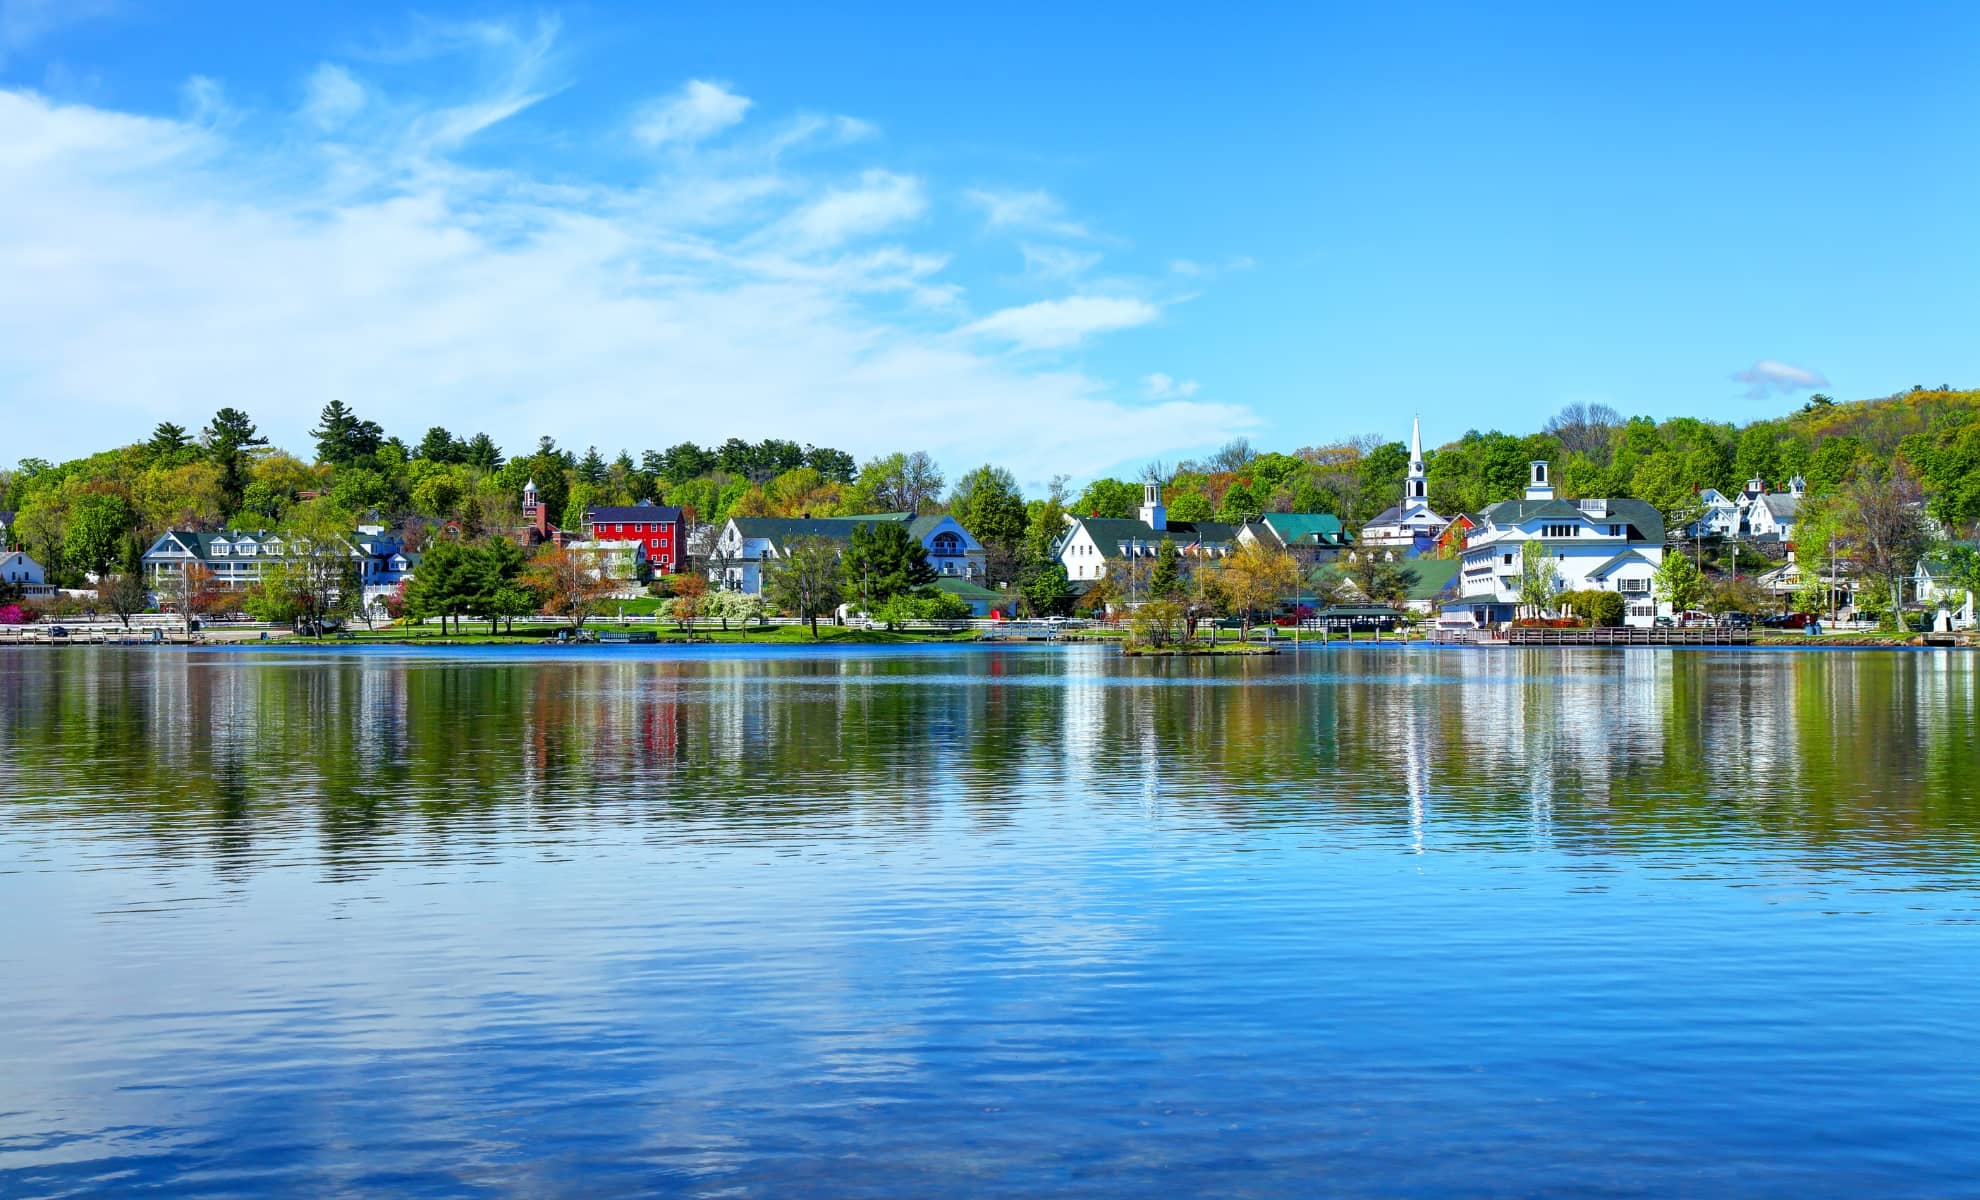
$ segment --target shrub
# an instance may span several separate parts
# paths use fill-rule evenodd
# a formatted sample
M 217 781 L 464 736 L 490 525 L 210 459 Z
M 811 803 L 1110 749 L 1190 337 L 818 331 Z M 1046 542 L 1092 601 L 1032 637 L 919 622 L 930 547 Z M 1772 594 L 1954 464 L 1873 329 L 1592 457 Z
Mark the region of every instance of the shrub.
M 1136 608 L 1131 617 L 1127 644 L 1136 647 L 1165 647 L 1180 641 L 1185 631 L 1185 610 L 1181 604 L 1171 599 L 1162 598 L 1148 601 Z

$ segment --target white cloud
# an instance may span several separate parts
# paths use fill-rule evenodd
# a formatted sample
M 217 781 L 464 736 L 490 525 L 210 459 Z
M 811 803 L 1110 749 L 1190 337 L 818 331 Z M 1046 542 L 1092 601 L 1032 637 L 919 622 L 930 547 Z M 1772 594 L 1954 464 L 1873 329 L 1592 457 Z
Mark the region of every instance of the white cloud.
M 1098 252 L 1081 251 L 1059 246 L 1022 243 L 1020 247 L 1028 274 L 1043 280 L 1064 280 L 1083 274 L 1101 262 L 1102 255 Z
M 357 114 L 364 106 L 366 98 L 363 86 L 344 68 L 333 64 L 326 63 L 319 66 L 306 83 L 302 115 L 320 129 L 329 130 L 340 126 Z
M 983 212 L 988 228 L 1041 232 L 1069 238 L 1085 238 L 1092 235 L 1085 226 L 1066 217 L 1062 203 L 1045 191 L 1005 191 L 974 189 L 964 193 L 964 199 Z
M 963 332 L 1008 341 L 1022 349 L 1055 349 L 1073 346 L 1093 335 L 1136 327 L 1157 320 L 1162 312 L 1156 305 L 1140 299 L 1085 296 L 1078 296 L 1057 300 L 1040 301 L 1001 310 L 967 326 Z
M 1153 373 L 1144 377 L 1144 385 L 1149 395 L 1158 399 L 1176 397 L 1185 398 L 1195 395 L 1200 386 L 1196 380 L 1177 380 L 1165 373 Z
M 1118 461 L 1161 456 L 1257 424 L 1247 409 L 1182 397 L 1130 400 L 1083 370 L 979 349 L 978 336 L 1030 348 L 1060 348 L 1161 315 L 1149 301 L 1081 296 L 1006 309 L 969 325 L 944 247 L 888 242 L 927 208 L 922 180 L 877 166 L 849 181 L 808 171 L 797 146 L 756 147 L 754 158 L 683 148 L 654 179 L 631 186 L 457 159 L 461 143 L 554 88 L 545 38 L 492 29 L 448 44 L 493 58 L 482 92 L 412 100 L 345 71 L 353 90 L 319 71 L 304 89 L 327 117 L 362 97 L 361 115 L 330 135 L 299 119 L 266 141 L 254 114 L 212 125 L 57 102 L 0 87 L 0 364 L 13 454 L 62 457 L 144 437 L 159 419 L 198 428 L 223 404 L 247 409 L 276 443 L 304 449 L 318 409 L 335 397 L 409 438 L 436 423 L 520 449 L 547 432 L 563 443 L 638 450 L 678 441 L 773 436 L 840 446 L 860 455 L 921 446 L 950 462 L 1004 461 L 1025 478 L 1088 474 Z
M 693 79 L 677 93 L 647 106 L 636 116 L 633 129 L 635 138 L 648 146 L 692 145 L 741 122 L 752 105 L 751 100 L 732 91 L 725 84 Z
M 781 227 L 783 236 L 805 248 L 828 248 L 855 238 L 874 234 L 919 217 L 926 209 L 925 191 L 920 179 L 871 168 L 862 174 L 856 186 L 831 190 L 791 214 Z
M 1734 381 L 1748 385 L 1747 396 L 1753 399 L 1761 399 L 1773 395 L 1794 393 L 1829 386 L 1826 378 L 1818 371 L 1772 360 L 1760 360 L 1750 367 L 1730 376 Z

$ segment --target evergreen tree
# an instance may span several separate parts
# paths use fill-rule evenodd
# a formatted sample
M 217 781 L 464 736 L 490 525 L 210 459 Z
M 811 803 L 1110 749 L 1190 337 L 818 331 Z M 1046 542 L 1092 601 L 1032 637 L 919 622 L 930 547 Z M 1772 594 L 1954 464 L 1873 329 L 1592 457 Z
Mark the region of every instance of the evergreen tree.
M 210 458 L 221 470 L 220 486 L 224 511 L 235 512 L 249 482 L 252 448 L 267 445 L 267 439 L 261 436 L 246 413 L 231 407 L 223 407 L 215 415 L 211 423 L 202 433 L 202 440 Z
M 462 461 L 466 447 L 442 426 L 434 426 L 428 430 L 412 454 L 414 458 L 440 464 L 446 464 Z
M 928 563 L 925 549 L 911 537 L 904 523 L 896 521 L 854 525 L 849 547 L 843 556 L 841 567 L 845 593 L 865 611 L 871 612 L 888 599 L 898 594 L 917 592 L 933 583 L 938 575 Z
M 1172 539 L 1164 537 L 1159 544 L 1149 582 L 1149 588 L 1152 595 L 1160 599 L 1175 599 L 1183 594 L 1184 588 L 1180 568 L 1180 556 Z
M 503 465 L 504 459 L 500 449 L 486 433 L 477 433 L 466 445 L 462 455 L 462 461 L 467 465 L 483 471 L 494 471 Z
M 145 447 L 153 457 L 160 458 L 175 454 L 190 445 L 190 438 L 185 427 L 169 422 L 159 422 Z
M 596 446 L 591 446 L 577 466 L 577 475 L 582 482 L 593 485 L 603 484 L 608 477 L 608 466 Z
M 316 440 L 318 462 L 336 466 L 344 466 L 376 454 L 384 442 L 383 431 L 377 423 L 362 420 L 339 400 L 332 400 L 321 410 L 318 427 L 310 432 Z

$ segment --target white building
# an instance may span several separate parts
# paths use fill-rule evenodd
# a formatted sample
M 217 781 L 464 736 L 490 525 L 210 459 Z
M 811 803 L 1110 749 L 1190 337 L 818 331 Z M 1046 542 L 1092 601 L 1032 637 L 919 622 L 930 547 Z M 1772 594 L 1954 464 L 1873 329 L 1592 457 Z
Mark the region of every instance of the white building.
M 1237 544 L 1240 526 L 1218 522 L 1169 522 L 1158 483 L 1144 484 L 1144 500 L 1135 519 L 1065 516 L 1066 528 L 1053 549 L 1073 583 L 1095 580 L 1106 576 L 1108 559 L 1154 559 L 1163 540 L 1169 540 L 1183 557 L 1193 559 L 1228 557 Z
M 1698 494 L 1705 511 L 1685 532 L 1688 536 L 1725 538 L 1739 535 L 1742 531 L 1742 511 L 1740 504 L 1713 488 L 1705 488 Z
M 987 554 L 982 545 L 952 517 L 896 513 L 812 518 L 730 518 L 716 538 L 709 559 L 709 581 L 723 589 L 761 595 L 764 569 L 787 557 L 793 544 L 810 536 L 848 544 L 856 527 L 884 523 L 905 524 L 910 538 L 919 542 L 927 555 L 928 564 L 941 577 L 984 583 L 987 575 Z
M 1530 463 L 1530 481 L 1523 498 L 1487 506 L 1478 516 L 1482 524 L 1469 535 L 1462 560 L 1460 604 L 1476 625 L 1491 625 L 1518 617 L 1521 555 L 1529 544 L 1548 557 L 1559 576 L 1560 591 L 1607 590 L 1622 593 L 1627 603 L 1626 624 L 1652 626 L 1658 613 L 1653 579 L 1663 559 L 1665 530 L 1660 512 L 1645 502 L 1628 499 L 1585 499 L 1572 502 L 1555 498 L 1548 462 Z M 1445 609 L 1449 616 L 1459 605 Z
M 1410 451 L 1410 463 L 1402 502 L 1383 511 L 1362 527 L 1357 541 L 1359 545 L 1423 550 L 1429 548 L 1449 523 L 1449 519 L 1435 513 L 1427 504 L 1427 470 L 1420 437 L 1420 421 L 1413 421 Z
M 621 593 L 637 595 L 640 587 L 651 573 L 645 542 L 641 540 L 586 539 L 569 541 L 565 545 L 566 550 L 587 560 L 591 575 L 597 579 L 618 585 Z
M 1973 628 L 1976 624 L 1976 596 L 1972 590 L 1953 585 L 1948 578 L 1950 564 L 1943 560 L 1926 557 L 1920 559 L 1914 570 L 1913 581 L 1918 602 L 1929 610 L 1943 607 L 1948 610 L 1954 627 L 1960 629 Z
M 181 572 L 190 563 L 205 567 L 217 587 L 240 590 L 260 581 L 268 568 L 289 558 L 288 543 L 280 532 L 228 530 L 208 533 L 176 529 L 160 535 L 142 556 L 143 569 L 155 590 L 165 577 Z M 403 542 L 380 525 L 364 525 L 341 539 L 356 564 L 360 585 L 368 598 L 393 590 L 409 574 L 411 559 L 404 553 Z
M 1791 479 L 1788 492 L 1766 492 L 1764 482 L 1757 478 L 1749 481 L 1741 496 L 1740 504 L 1742 532 L 1751 537 L 1787 541 L 1792 540 L 1799 502 L 1805 493 L 1805 481 L 1798 475 Z
M 22 593 L 28 595 L 39 595 L 53 591 L 47 584 L 44 568 L 23 551 L 0 553 L 0 582 L 12 588 L 19 588 Z

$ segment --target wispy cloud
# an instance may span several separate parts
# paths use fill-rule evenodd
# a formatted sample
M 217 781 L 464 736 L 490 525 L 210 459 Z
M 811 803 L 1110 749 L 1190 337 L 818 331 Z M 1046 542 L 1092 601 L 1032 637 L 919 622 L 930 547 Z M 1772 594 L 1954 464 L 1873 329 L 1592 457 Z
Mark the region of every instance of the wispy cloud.
M 1734 381 L 1748 385 L 1747 396 L 1752 399 L 1762 399 L 1772 396 L 1811 390 L 1828 386 L 1828 380 L 1818 371 L 1773 360 L 1761 360 L 1749 367 L 1730 376 Z
M 1096 251 L 1082 251 L 1059 246 L 1024 243 L 1019 245 L 1027 273 L 1041 280 L 1063 280 L 1084 274 L 1100 262 L 1103 255 Z
M 810 248 L 828 248 L 855 238 L 878 233 L 921 216 L 927 207 L 924 187 L 918 178 L 872 168 L 862 173 L 856 185 L 834 188 L 790 214 L 781 227 L 783 233 L 798 245 Z
M 649 146 L 692 145 L 741 122 L 753 104 L 751 100 L 733 91 L 725 84 L 692 79 L 678 93 L 644 107 L 635 118 L 633 132 L 636 139 Z
M 0 357 L 7 374 L 9 448 L 51 456 L 96 448 L 107 431 L 137 439 L 158 419 L 198 427 L 222 404 L 247 409 L 278 442 L 304 446 L 317 409 L 335 397 L 405 433 L 437 423 L 521 447 L 547 431 L 566 443 L 614 446 L 776 434 L 866 453 L 919 445 L 953 461 L 1003 460 L 1028 479 L 1168 454 L 1256 423 L 1247 409 L 1173 395 L 1121 398 L 1121 388 L 1066 361 L 1007 354 L 1009 348 L 1062 350 L 1160 317 L 1155 301 L 1089 294 L 1017 304 L 972 322 L 950 248 L 927 240 L 928 180 L 877 161 L 848 176 L 838 156 L 877 143 L 852 119 L 746 114 L 763 132 L 704 146 L 676 140 L 655 175 L 636 184 L 471 160 L 461 151 L 562 84 L 558 57 L 545 26 L 426 27 L 412 41 L 299 74 L 294 112 L 215 122 L 141 115 L 0 88 L 0 320 Z M 474 55 L 479 88 L 458 94 L 414 96 L 395 90 L 368 62 L 411 53 Z
M 1127 329 L 1150 323 L 1160 318 L 1161 309 L 1141 299 L 1088 296 L 1077 296 L 1064 299 L 1041 301 L 997 311 L 965 327 L 965 333 L 1007 341 L 1021 349 L 1036 350 L 1069 348 L 1095 335 Z
M 1143 384 L 1150 397 L 1161 399 L 1177 397 L 1186 398 L 1196 394 L 1200 385 L 1196 380 L 1178 380 L 1164 373 L 1153 373 L 1144 377 Z
M 964 193 L 965 200 L 983 213 L 986 226 L 992 229 L 1036 232 L 1071 238 L 1091 237 L 1090 231 L 1082 224 L 1067 217 L 1062 202 L 1045 191 L 1004 191 L 984 189 L 973 189 Z
M 0 0 L 0 67 L 4 67 L 12 56 L 66 27 L 110 14 L 117 8 L 113 0 Z
M 344 67 L 326 63 L 319 66 L 306 82 L 302 116 L 320 129 L 329 130 L 337 128 L 356 115 L 364 106 L 366 99 L 364 88 Z

